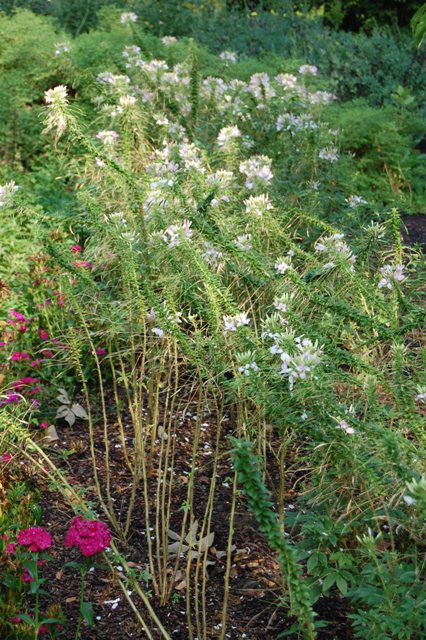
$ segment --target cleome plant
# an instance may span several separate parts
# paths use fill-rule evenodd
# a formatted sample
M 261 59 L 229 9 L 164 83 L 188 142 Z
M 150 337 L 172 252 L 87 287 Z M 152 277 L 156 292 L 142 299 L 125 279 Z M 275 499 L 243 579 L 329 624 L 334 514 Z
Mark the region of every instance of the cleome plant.
M 234 74 L 231 52 L 219 58 L 222 75 L 209 75 L 205 52 L 194 43 L 163 39 L 156 52 L 134 13 L 125 12 L 112 28 L 123 46 L 120 58 L 88 79 L 82 97 L 65 83 L 45 88 L 45 135 L 59 166 L 66 168 L 73 200 L 59 215 L 33 203 L 11 181 L 0 188 L 0 213 L 9 221 L 32 218 L 38 250 L 23 278 L 38 280 L 31 293 L 24 286 L 1 328 L 1 402 L 0 467 L 9 469 L 15 455 L 23 455 L 78 512 L 65 546 L 83 548 L 86 529 L 103 540 L 98 550 L 120 560 L 120 586 L 147 638 L 173 638 L 164 613 L 176 600 L 184 610 L 187 639 L 230 638 L 237 549 L 246 544 L 239 514 L 246 503 L 263 543 L 277 559 L 279 578 L 273 589 L 273 606 L 286 617 L 276 637 L 321 638 L 321 603 L 333 597 L 344 608 L 355 638 L 418 640 L 426 631 L 424 576 L 425 435 L 424 426 L 423 257 L 418 250 L 403 245 L 401 218 L 396 204 L 385 208 L 357 188 L 368 181 L 357 173 L 357 160 L 341 143 L 337 98 L 315 65 L 301 64 L 294 72 Z M 71 450 L 88 456 L 93 482 L 80 493 L 67 479 L 73 468 L 44 442 L 43 429 L 57 418 L 59 435 L 85 438 Z M 76 637 L 95 618 L 84 594 L 89 562 L 68 564 L 81 572 L 81 585 Z M 73 65 L 73 42 L 60 52 Z M 40 627 L 40 619 L 23 616 L 29 626 Z M 395 189 L 395 202 L 403 189 L 403 178 Z M 52 624 L 63 626 L 62 611 Z

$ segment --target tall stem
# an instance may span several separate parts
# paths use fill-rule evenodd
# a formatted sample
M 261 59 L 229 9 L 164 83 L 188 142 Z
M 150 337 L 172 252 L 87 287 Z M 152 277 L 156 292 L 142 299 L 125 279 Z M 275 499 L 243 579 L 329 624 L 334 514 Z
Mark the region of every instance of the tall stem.
M 87 571 L 87 567 L 81 567 L 81 584 L 80 588 L 79 615 L 77 627 L 76 629 L 75 640 L 79 639 L 80 630 L 82 619 L 82 609 L 84 600 L 85 582 L 85 578 Z

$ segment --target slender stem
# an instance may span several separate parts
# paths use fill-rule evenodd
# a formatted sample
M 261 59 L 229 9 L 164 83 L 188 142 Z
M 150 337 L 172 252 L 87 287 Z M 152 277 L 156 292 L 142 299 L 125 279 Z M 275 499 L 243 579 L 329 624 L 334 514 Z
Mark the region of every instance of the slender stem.
M 75 639 L 76 640 L 80 639 L 79 638 L 80 630 L 82 619 L 82 609 L 84 600 L 85 582 L 85 577 L 87 572 L 87 568 L 82 566 L 81 571 L 81 576 L 80 599 L 80 605 L 78 622 L 76 630 Z
M 39 633 L 39 594 L 38 575 L 38 554 L 35 554 L 35 574 L 33 578 L 36 582 L 37 588 L 35 595 L 35 627 L 34 625 L 35 633 L 35 637 L 37 640 Z

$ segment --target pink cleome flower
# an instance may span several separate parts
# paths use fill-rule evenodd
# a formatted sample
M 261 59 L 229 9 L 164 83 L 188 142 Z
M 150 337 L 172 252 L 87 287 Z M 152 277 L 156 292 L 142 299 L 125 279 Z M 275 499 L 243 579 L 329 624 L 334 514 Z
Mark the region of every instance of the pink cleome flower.
M 18 544 L 28 547 L 30 551 L 35 552 L 42 551 L 50 547 L 52 543 L 51 534 L 41 527 L 30 527 L 30 528 L 21 530 L 17 537 Z
M 70 527 L 65 537 L 65 546 L 70 548 L 75 547 L 79 548 L 85 557 L 90 557 L 105 550 L 109 545 L 111 541 L 111 536 L 107 525 L 101 522 L 84 519 L 80 516 L 76 516 L 70 523 Z

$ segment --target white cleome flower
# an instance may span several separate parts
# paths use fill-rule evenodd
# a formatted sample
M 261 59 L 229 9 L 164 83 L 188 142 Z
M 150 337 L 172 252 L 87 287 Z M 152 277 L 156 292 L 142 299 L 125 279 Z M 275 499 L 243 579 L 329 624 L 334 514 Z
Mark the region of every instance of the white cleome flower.
M 224 328 L 223 332 L 225 336 L 229 332 L 236 332 L 238 328 L 249 324 L 250 320 L 246 312 L 242 312 L 234 316 L 229 316 L 227 315 L 223 316 Z
M 120 19 L 120 23 L 123 24 L 129 24 L 134 23 L 136 22 L 138 18 L 137 14 L 136 14 L 132 12 L 125 12 L 121 14 Z
M 109 147 L 113 146 L 118 139 L 118 137 L 119 137 L 117 132 L 112 130 L 101 130 L 103 131 L 99 131 L 96 135 L 96 138 L 102 142 L 105 146 Z
M 379 288 L 385 288 L 392 289 L 395 282 L 400 282 L 404 280 L 406 276 L 403 274 L 404 266 L 401 264 L 399 264 L 394 267 L 391 265 L 386 265 L 380 269 L 382 277 L 378 285 Z
M 241 137 L 241 132 L 237 126 L 228 126 L 230 127 L 225 127 L 220 130 L 217 139 L 217 144 L 221 147 L 226 147 L 231 145 L 237 138 Z
M 235 52 L 229 51 L 224 51 L 220 53 L 219 58 L 227 62 L 231 62 L 235 63 L 237 60 L 237 55 Z
M 11 206 L 14 194 L 18 189 L 14 181 L 10 181 L 3 186 L 0 186 L 0 208 L 8 206 Z
M 311 75 L 316 76 L 318 72 L 318 68 L 316 66 L 312 65 L 304 64 L 306 65 L 301 65 L 299 68 L 299 73 L 302 75 Z
M 269 198 L 268 194 L 262 194 L 258 196 L 250 196 L 247 200 L 243 201 L 246 206 L 246 213 L 254 215 L 258 217 L 262 217 L 266 211 L 273 209 L 273 206 Z
M 162 240 L 167 244 L 169 248 L 173 248 L 190 239 L 193 233 L 190 227 L 192 223 L 187 218 L 181 223 L 172 225 L 165 230 L 161 235 Z
M 241 162 L 239 167 L 239 171 L 246 176 L 246 180 L 245 184 L 248 189 L 253 189 L 256 183 L 269 183 L 273 178 L 273 174 L 271 168 L 272 160 L 266 156 L 262 155 L 254 156 L 245 161 Z
M 59 85 L 46 91 L 44 95 L 45 101 L 49 108 L 49 110 L 46 125 L 46 132 L 52 129 L 56 129 L 56 138 L 58 139 L 66 129 L 67 125 L 66 108 L 68 104 L 68 94 L 67 87 L 63 85 Z
M 350 427 L 346 420 L 341 420 L 337 426 L 336 428 L 345 431 L 345 433 L 350 434 L 354 434 L 355 432 L 354 428 Z

